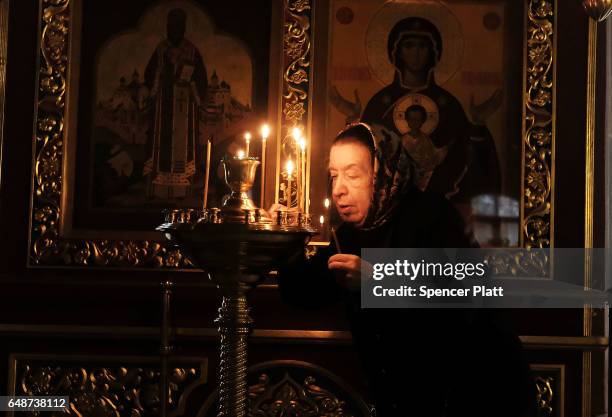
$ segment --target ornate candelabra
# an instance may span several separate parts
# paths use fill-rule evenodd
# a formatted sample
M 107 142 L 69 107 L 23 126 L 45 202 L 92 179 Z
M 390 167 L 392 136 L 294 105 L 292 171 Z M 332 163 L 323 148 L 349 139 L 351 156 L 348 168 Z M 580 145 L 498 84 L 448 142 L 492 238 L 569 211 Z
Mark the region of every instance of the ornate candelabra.
M 266 273 L 279 267 L 302 252 L 314 232 L 310 226 L 310 218 L 299 213 L 277 212 L 274 219 L 264 210 L 256 207 L 247 194 L 253 185 L 258 162 L 257 158 L 235 157 L 223 159 L 225 181 L 232 191 L 221 208 L 205 209 L 201 211 L 172 210 L 167 213 L 166 222 L 156 229 L 165 233 L 166 238 L 183 250 L 196 265 L 208 272 L 222 295 L 222 302 L 216 322 L 221 337 L 219 383 L 219 405 L 218 416 L 247 416 L 247 339 L 254 323 L 248 311 L 247 292 L 260 283 Z
M 612 14 L 612 0 L 583 0 L 583 6 L 588 15 L 593 19 L 598 22 L 603 22 L 606 18 Z

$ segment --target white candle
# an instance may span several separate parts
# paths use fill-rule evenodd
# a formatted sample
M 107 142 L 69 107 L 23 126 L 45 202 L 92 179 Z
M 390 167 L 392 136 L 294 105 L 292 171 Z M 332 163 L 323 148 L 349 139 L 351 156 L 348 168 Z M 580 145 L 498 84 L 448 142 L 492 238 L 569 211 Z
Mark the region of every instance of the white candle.
M 290 159 L 287 163 L 286 167 L 288 184 L 287 185 L 286 195 L 287 197 L 287 209 L 291 209 L 292 204 L 291 200 L 292 182 L 292 175 L 294 167 L 293 163 Z
M 300 171 L 301 173 L 300 180 L 300 184 L 301 192 L 300 194 L 301 198 L 300 203 L 302 203 L 302 209 L 305 209 L 306 205 L 306 159 L 305 155 L 306 143 L 305 139 L 302 136 L 299 143 L 301 152 L 300 157 L 301 167 Z
M 269 135 L 270 131 L 270 129 L 268 125 L 266 124 L 264 124 L 261 129 L 261 134 L 263 139 L 267 139 Z
M 329 239 L 328 230 L 329 232 L 329 223 L 324 229 L 323 227 L 323 223 L 321 223 L 321 229 L 323 236 L 324 239 L 327 240 Z M 327 216 L 329 216 L 329 212 L 330 202 L 329 198 L 325 198 L 324 201 L 325 212 Z M 325 216 L 321 216 L 322 219 Z
M 267 139 L 269 135 L 270 131 L 268 124 L 264 124 L 261 129 L 262 141 L 262 153 L 261 157 L 262 163 L 261 179 L 260 192 L 260 207 L 263 208 L 264 206 L 265 186 L 266 164 L 266 149 Z
M 296 162 L 296 167 L 297 171 L 296 176 L 296 195 L 297 199 L 296 204 L 298 211 L 301 211 L 302 190 L 301 187 L 301 167 L 299 151 L 296 157 L 297 161 Z
M 250 144 L 251 136 L 250 132 L 246 132 L 244 136 L 245 137 L 246 147 L 246 156 L 248 159 L 249 155 L 250 149 Z
M 300 127 L 295 126 L 292 131 L 292 135 L 295 142 L 296 152 L 296 161 L 297 169 L 296 182 L 297 206 L 298 210 L 301 210 L 302 198 L 302 176 L 301 167 L 302 167 L 300 158 L 301 154 L 299 149 L 302 135 Z
M 203 207 L 205 210 L 207 207 L 208 190 L 209 184 L 210 167 L 210 163 L 212 143 L 210 137 L 207 141 L 206 163 L 205 170 L 204 198 Z

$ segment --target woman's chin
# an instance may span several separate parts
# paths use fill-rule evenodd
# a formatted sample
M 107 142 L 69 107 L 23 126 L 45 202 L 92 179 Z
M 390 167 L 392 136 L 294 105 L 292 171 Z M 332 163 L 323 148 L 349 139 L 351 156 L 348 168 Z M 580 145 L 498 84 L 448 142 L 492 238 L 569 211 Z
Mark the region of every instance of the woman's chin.
M 352 225 L 357 227 L 363 224 L 364 217 L 353 213 L 354 214 L 342 215 L 341 213 L 340 217 L 343 222 L 348 223 Z

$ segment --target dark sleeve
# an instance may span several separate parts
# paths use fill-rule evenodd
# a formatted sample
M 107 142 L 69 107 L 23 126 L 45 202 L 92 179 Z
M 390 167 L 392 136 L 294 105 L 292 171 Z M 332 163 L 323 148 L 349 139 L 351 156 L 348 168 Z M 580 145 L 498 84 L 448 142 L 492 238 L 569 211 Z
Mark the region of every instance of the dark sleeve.
M 298 307 L 305 308 L 316 308 L 331 304 L 339 300 L 343 292 L 341 288 L 336 282 L 335 278 L 327 266 L 328 259 L 335 251 L 333 244 L 327 247 L 319 247 L 316 254 L 308 260 L 303 256 L 296 261 L 278 271 L 278 275 L 277 279 L 281 296 L 285 302 Z

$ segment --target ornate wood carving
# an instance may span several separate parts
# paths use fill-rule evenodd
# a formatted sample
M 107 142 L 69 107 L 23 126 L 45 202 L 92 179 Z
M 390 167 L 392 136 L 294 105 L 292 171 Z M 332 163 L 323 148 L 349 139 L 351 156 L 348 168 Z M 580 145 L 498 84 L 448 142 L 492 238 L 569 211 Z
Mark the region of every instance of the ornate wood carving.
M 71 411 L 76 416 L 152 417 L 160 414 L 160 373 L 156 358 L 142 358 L 120 357 L 103 359 L 94 357 L 70 359 L 49 356 L 32 358 L 25 357 L 14 360 L 15 374 L 10 382 L 11 395 L 46 396 L 52 395 L 69 397 Z M 168 411 L 177 411 L 182 407 L 186 396 L 196 387 L 206 383 L 206 360 L 189 360 L 186 365 L 175 363 L 168 374 Z M 24 414 L 35 416 L 36 412 Z
M 532 247 L 541 248 L 552 246 L 553 192 L 554 176 L 555 110 L 555 77 L 556 47 L 555 16 L 556 4 L 554 0 L 529 0 L 527 6 L 526 53 L 524 69 L 525 85 L 523 109 L 524 118 L 523 145 L 524 150 L 522 192 L 522 227 L 521 238 L 522 246 L 528 248 Z

